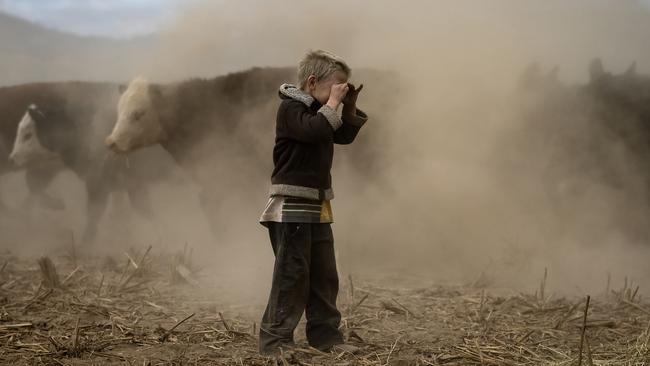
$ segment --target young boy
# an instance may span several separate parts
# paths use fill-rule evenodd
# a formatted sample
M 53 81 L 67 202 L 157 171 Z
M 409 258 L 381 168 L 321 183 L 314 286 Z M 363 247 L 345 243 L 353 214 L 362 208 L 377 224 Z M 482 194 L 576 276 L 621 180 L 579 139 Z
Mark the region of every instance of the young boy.
M 275 261 L 270 297 L 260 327 L 260 353 L 273 354 L 293 345 L 293 333 L 304 311 L 307 319 L 306 333 L 309 344 L 319 350 L 328 351 L 345 342 L 339 328 L 341 316 L 336 306 L 338 280 L 333 243 L 333 235 L 330 225 L 333 221 L 330 202 L 333 197 L 330 172 L 333 156 L 333 144 L 351 144 L 368 117 L 355 104 L 363 85 L 357 88 L 347 82 L 350 75 L 350 68 L 342 59 L 330 53 L 321 50 L 308 52 L 300 63 L 298 70 L 299 87 L 288 84 L 280 86 L 279 95 L 282 100 L 277 113 L 275 146 L 273 154 L 274 166 L 271 181 L 270 198 L 260 220 L 268 228 Z M 341 116 L 336 111 L 343 104 Z

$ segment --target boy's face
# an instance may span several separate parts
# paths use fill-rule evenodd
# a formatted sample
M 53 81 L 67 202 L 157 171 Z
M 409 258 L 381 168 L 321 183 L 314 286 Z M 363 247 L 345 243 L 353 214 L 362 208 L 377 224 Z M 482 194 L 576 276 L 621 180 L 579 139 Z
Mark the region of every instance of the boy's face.
M 307 81 L 307 85 L 309 94 L 317 100 L 322 105 L 326 104 L 329 99 L 332 85 L 337 84 L 343 83 L 347 83 L 348 77 L 344 72 L 337 70 L 326 78 L 318 81 L 314 75 L 310 76 Z

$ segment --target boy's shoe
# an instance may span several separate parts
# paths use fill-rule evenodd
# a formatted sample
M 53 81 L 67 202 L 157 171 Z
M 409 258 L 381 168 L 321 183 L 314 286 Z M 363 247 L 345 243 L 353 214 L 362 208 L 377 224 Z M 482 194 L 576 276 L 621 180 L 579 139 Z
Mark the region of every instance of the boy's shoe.
M 334 345 L 328 350 L 329 352 L 338 353 L 345 353 L 354 354 L 360 351 L 360 348 L 356 346 L 349 344 L 347 344 L 343 343 L 345 344 L 340 344 Z
M 268 349 L 260 350 L 260 354 L 263 356 L 278 356 L 284 353 L 290 352 L 296 348 L 296 347 L 295 343 L 284 343 L 280 345 L 271 349 Z

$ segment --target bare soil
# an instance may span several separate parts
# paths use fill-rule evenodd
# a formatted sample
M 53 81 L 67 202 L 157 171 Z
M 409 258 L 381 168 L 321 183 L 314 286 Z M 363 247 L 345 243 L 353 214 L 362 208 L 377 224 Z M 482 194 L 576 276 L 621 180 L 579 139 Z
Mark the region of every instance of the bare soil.
M 44 258 L 18 258 L 6 253 L 0 256 L 0 364 L 15 365 L 577 365 L 579 360 L 585 365 L 650 365 L 650 304 L 641 298 L 637 287 L 631 285 L 592 297 L 585 317 L 586 297 L 558 298 L 548 294 L 543 280 L 534 295 L 489 287 L 483 277 L 467 285 L 447 285 L 407 286 L 414 281 L 391 281 L 375 276 L 341 278 L 340 305 L 343 315 L 342 328 L 349 343 L 360 348 L 356 353 L 323 353 L 307 346 L 301 326 L 297 335 L 298 348 L 285 351 L 280 357 L 263 357 L 257 351 L 258 321 L 263 309 L 261 305 L 236 303 L 209 281 L 201 278 L 189 259 L 187 251 L 173 255 L 158 254 L 146 249 L 125 253 L 119 260 L 108 258 L 78 258 L 73 250 L 47 264 Z

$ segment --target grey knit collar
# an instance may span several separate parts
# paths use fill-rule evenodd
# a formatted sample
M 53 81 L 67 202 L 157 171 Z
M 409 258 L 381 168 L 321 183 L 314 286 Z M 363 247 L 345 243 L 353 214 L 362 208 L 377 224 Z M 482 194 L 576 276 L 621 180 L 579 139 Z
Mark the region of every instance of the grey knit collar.
M 314 98 L 310 95 L 292 84 L 285 83 L 281 85 L 279 90 L 280 94 L 290 98 L 301 102 L 310 107 L 314 101 Z

